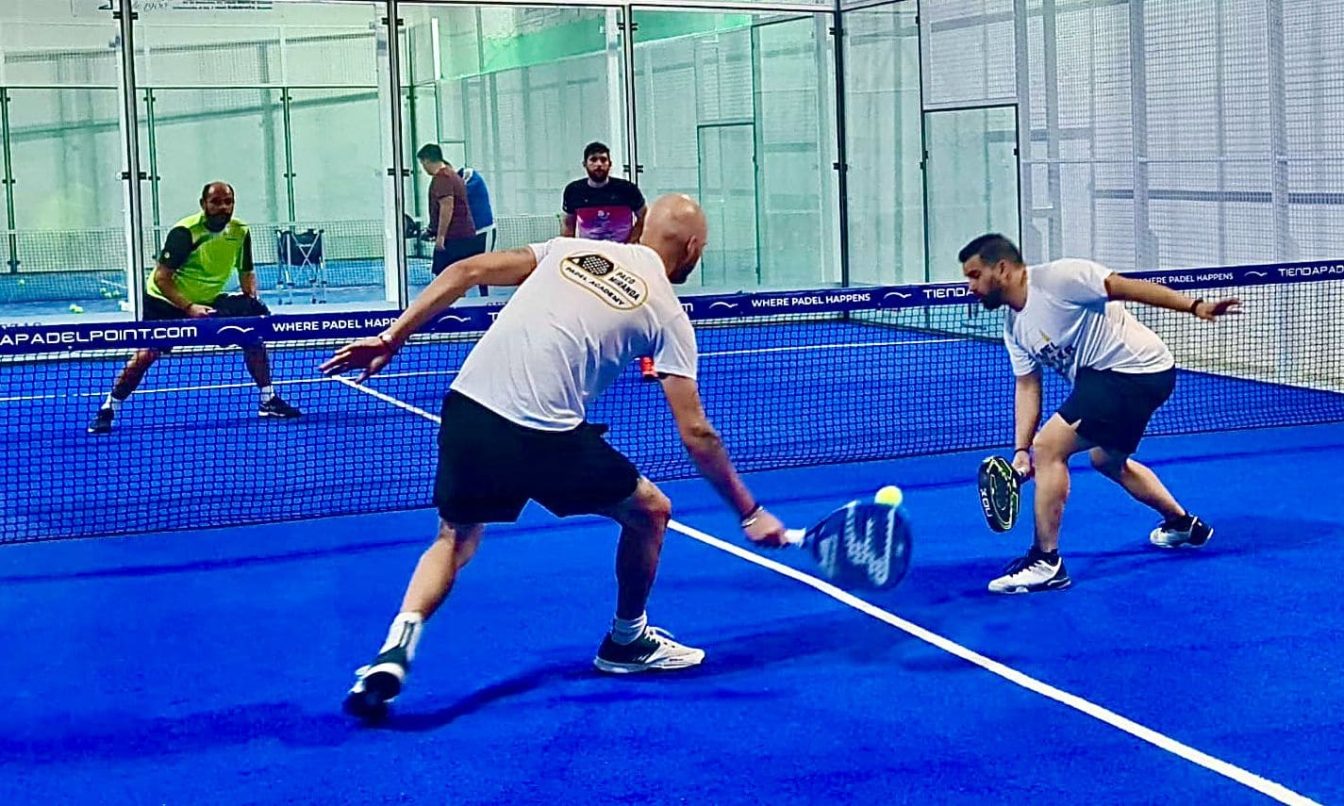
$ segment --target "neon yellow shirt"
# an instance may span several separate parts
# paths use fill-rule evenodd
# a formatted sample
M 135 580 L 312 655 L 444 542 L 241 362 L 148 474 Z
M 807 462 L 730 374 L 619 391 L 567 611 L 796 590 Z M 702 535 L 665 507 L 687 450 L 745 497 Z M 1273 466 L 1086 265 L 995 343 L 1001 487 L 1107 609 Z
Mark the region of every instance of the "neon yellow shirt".
M 235 270 L 242 271 L 245 246 L 248 240 L 249 228 L 245 222 L 233 218 L 219 233 L 210 231 L 205 225 L 204 212 L 180 220 L 174 227 L 186 230 L 190 236 L 190 243 L 173 237 L 171 232 L 159 257 L 159 262 L 174 269 L 174 283 L 178 291 L 191 302 L 197 304 L 210 304 L 223 290 Z M 146 290 L 149 295 L 167 301 L 166 297 L 158 287 L 152 271 L 147 282 Z

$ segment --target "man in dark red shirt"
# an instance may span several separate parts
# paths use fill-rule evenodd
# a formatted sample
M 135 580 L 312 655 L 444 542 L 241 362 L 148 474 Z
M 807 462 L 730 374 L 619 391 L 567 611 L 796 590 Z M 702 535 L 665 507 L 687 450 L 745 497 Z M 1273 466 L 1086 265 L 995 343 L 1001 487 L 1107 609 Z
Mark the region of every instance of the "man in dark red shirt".
M 468 203 L 465 183 L 452 166 L 444 160 L 441 148 L 435 144 L 426 144 L 416 154 L 423 169 L 432 178 L 428 192 L 428 224 L 424 232 L 433 237 L 435 246 L 432 268 L 433 274 L 437 275 L 454 262 L 467 258 L 482 251 Z

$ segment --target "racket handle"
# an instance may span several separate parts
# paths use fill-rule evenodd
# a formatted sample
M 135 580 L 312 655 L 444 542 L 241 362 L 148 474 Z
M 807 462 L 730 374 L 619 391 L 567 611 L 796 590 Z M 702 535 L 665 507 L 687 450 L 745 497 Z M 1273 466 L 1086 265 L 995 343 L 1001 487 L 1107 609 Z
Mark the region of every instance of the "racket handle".
M 790 529 L 785 531 L 784 540 L 786 544 L 795 545 L 800 545 L 804 542 L 805 536 L 805 530 L 799 529 Z

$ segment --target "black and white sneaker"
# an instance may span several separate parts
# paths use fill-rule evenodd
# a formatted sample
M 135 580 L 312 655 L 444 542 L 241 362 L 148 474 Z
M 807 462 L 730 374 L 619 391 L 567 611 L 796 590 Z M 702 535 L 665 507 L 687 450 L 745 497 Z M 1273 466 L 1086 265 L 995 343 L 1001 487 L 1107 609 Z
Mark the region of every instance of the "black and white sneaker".
M 90 422 L 86 429 L 88 434 L 107 434 L 111 432 L 115 416 L 115 412 L 110 408 L 100 408 L 97 412 L 95 416 Z
M 290 419 L 301 417 L 302 413 L 299 409 L 289 404 L 277 395 L 272 397 L 266 402 L 261 404 L 258 410 L 258 416 L 265 418 L 268 417 Z
M 368 665 L 356 670 L 357 679 L 344 700 L 343 709 L 346 713 L 368 722 L 379 721 L 386 716 L 389 704 L 398 696 L 410 666 L 404 647 L 396 646 L 381 653 Z
M 602 672 L 617 674 L 626 674 L 658 670 L 675 670 L 693 667 L 703 662 L 705 655 L 703 650 L 677 643 L 666 630 L 647 625 L 640 637 L 628 644 L 619 644 L 608 634 L 601 645 L 594 660 L 595 667 Z
M 1024 556 L 1014 561 L 1007 566 L 1003 575 L 990 581 L 987 588 L 991 593 L 1002 594 L 1016 594 L 1065 589 L 1071 585 L 1071 580 L 1060 557 L 1056 554 L 1052 561 L 1034 547 Z
M 1181 517 L 1167 520 L 1157 526 L 1150 534 L 1149 538 L 1152 545 L 1167 549 L 1176 548 L 1198 548 L 1204 546 L 1213 535 L 1214 529 L 1196 516 L 1187 513 Z

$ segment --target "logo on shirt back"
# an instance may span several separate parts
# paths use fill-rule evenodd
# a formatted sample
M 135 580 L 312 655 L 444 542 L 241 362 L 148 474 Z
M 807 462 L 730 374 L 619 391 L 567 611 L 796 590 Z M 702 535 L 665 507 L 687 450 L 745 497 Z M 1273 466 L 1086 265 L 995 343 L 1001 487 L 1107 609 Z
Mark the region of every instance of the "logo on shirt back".
M 561 274 L 568 280 L 584 288 L 610 306 L 620 310 L 633 310 L 642 305 L 648 297 L 648 288 L 644 280 L 633 272 L 615 263 L 604 255 L 593 253 L 579 253 L 563 257 L 560 264 Z

